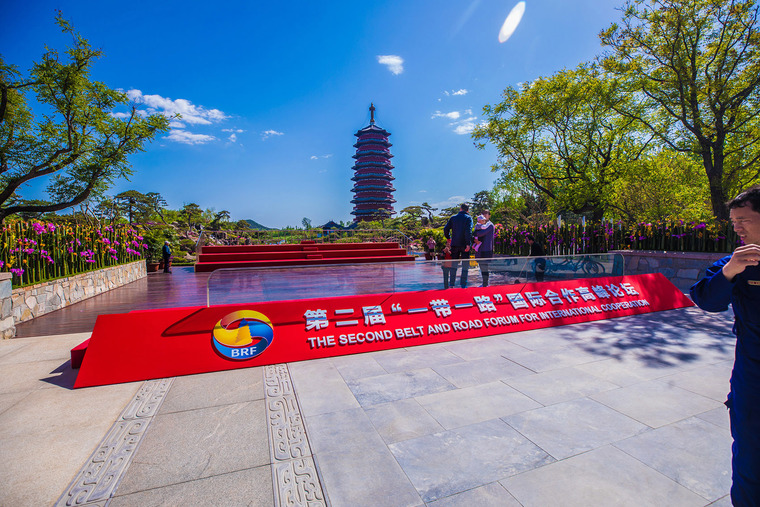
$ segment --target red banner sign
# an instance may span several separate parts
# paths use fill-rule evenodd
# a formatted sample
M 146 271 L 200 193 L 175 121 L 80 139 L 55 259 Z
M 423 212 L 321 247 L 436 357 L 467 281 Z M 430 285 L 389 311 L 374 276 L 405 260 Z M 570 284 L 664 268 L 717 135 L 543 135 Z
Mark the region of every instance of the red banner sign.
M 394 293 L 234 305 L 144 311 L 99 316 L 76 381 L 75 388 L 289 362 L 471 338 L 688 307 L 694 304 L 661 274 L 641 275 L 474 288 Z

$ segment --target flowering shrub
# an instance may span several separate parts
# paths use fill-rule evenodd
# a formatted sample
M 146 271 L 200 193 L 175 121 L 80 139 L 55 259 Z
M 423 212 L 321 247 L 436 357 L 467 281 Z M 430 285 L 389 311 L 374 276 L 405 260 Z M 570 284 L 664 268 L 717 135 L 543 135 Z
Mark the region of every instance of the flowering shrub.
M 58 225 L 47 223 L 18 221 L 5 223 L 0 230 L 0 271 L 7 271 L 13 274 L 12 280 L 14 286 L 27 285 L 115 265 L 131 262 L 142 258 L 146 246 L 137 230 L 129 226 L 105 227 L 101 229 L 86 226 Z
M 510 227 L 496 226 L 495 251 L 500 254 L 525 256 L 529 254 L 529 247 L 526 240 L 528 234 L 533 235 L 538 242 L 543 245 L 549 255 L 554 254 L 559 255 L 593 253 L 604 253 L 611 250 L 646 250 L 669 251 L 714 252 L 731 252 L 738 244 L 738 239 L 729 223 L 712 224 L 678 221 L 670 222 L 640 223 L 630 226 L 612 222 L 577 224 L 562 223 L 559 227 L 556 223 L 538 226 Z

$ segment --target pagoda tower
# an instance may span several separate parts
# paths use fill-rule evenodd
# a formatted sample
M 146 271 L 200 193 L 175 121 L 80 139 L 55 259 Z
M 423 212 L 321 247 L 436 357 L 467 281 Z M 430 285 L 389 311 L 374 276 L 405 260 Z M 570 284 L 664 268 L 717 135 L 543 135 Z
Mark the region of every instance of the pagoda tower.
M 395 178 L 390 174 L 394 167 L 389 160 L 393 157 L 389 149 L 392 145 L 388 140 L 390 133 L 375 124 L 374 114 L 375 108 L 371 103 L 370 110 L 371 115 L 370 124 L 354 134 L 358 139 L 355 145 L 356 153 L 353 157 L 356 161 L 352 168 L 356 174 L 352 179 L 355 183 L 352 191 L 355 195 L 351 202 L 354 206 L 354 210 L 350 214 L 355 215 L 354 222 L 386 219 L 395 214 L 393 207 L 394 200 L 392 194 L 395 190 L 391 184 Z

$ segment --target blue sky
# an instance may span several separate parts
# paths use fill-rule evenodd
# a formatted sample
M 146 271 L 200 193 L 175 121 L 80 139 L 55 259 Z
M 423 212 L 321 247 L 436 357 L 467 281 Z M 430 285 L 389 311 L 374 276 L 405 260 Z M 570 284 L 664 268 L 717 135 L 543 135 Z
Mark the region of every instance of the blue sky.
M 396 211 L 425 201 L 438 208 L 456 205 L 479 191 L 491 189 L 497 175 L 489 170 L 496 160 L 495 149 L 477 150 L 469 133 L 483 119 L 482 106 L 499 102 L 503 89 L 590 60 L 602 52 L 597 33 L 619 19 L 622 0 L 527 0 L 522 21 L 508 41 L 499 44 L 499 31 L 517 0 L 436 0 L 277 2 L 252 0 L 208 2 L 163 0 L 127 2 L 76 0 L 4 0 L 5 24 L 0 36 L 0 51 L 7 62 L 26 70 L 44 52 L 44 45 L 61 49 L 68 41 L 53 22 L 57 8 L 91 44 L 106 53 L 93 68 L 92 78 L 127 92 L 141 110 L 183 114 L 170 133 L 161 136 L 131 160 L 135 173 L 130 181 L 119 182 L 110 193 L 131 189 L 161 193 L 173 209 L 193 201 L 204 208 L 227 209 L 235 220 L 249 218 L 270 227 L 299 226 L 305 216 L 314 224 L 351 219 L 353 134 L 369 123 L 369 104 L 375 103 L 377 124 L 392 133 Z

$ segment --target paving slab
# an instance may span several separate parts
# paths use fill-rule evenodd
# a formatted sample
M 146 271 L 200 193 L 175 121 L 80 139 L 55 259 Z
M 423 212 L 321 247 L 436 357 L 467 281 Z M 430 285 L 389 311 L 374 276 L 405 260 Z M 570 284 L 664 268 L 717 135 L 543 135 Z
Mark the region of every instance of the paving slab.
M 389 445 L 394 456 L 425 502 L 429 502 L 491 483 L 526 470 L 530 470 L 555 461 L 550 456 L 501 420 L 496 419 Z
M 499 483 L 492 483 L 463 492 L 446 497 L 427 503 L 427 507 L 469 507 L 473 506 L 486 507 L 522 507 L 520 503 Z
M 386 443 L 394 443 L 445 430 L 415 399 L 405 399 L 372 406 L 364 410 L 378 433 Z
M 522 376 L 505 380 L 506 383 L 520 392 L 544 405 L 549 405 L 584 397 L 596 393 L 619 388 L 617 384 L 612 383 L 577 368 L 573 367 L 562 369 L 554 370 L 527 376 Z
M 714 425 L 695 417 L 623 440 L 613 445 L 711 502 L 720 499 L 731 486 L 731 449 L 732 439 L 729 430 L 715 432 Z
M 696 415 L 698 418 L 730 431 L 730 419 L 727 407 L 723 406 L 720 406 L 716 408 Z
M 721 402 L 726 401 L 728 392 L 730 391 L 730 378 L 733 366 L 733 361 L 722 361 L 717 363 L 699 367 L 664 377 L 660 379 L 663 382 L 712 399 Z
M 450 429 L 490 420 L 539 407 L 539 403 L 522 394 L 502 382 L 498 381 L 466 388 L 422 396 L 416 398 L 419 404 L 440 424 L 446 429 Z
M 658 506 L 681 507 L 692 507 L 706 505 L 704 498 L 682 486 L 620 450 L 610 445 L 499 481 L 524 507 L 543 507 L 551 505 L 560 505 L 568 507 L 581 507 L 609 505 L 624 507 Z
M 355 354 L 332 358 L 331 362 L 346 381 L 382 375 L 389 373 L 380 365 L 372 354 Z
M 161 414 L 199 409 L 264 399 L 262 367 L 256 367 L 227 371 L 177 377 L 174 381 L 161 406 Z
M 407 348 L 389 350 L 377 355 L 375 359 L 388 373 L 395 373 L 426 368 L 433 368 L 440 366 L 457 363 L 461 363 L 463 359 L 446 349 L 445 344 L 433 344 Z
M 155 417 L 118 489 L 119 494 L 128 494 L 271 464 L 266 426 L 251 423 L 266 420 L 264 401 L 252 401 L 186 411 L 163 414 L 161 412 Z
M 574 346 L 568 346 L 555 349 L 538 351 L 524 350 L 526 351 L 510 351 L 502 356 L 516 363 L 537 373 L 600 361 L 599 355 L 585 351 L 578 347 Z
M 466 361 L 472 361 L 482 359 L 489 359 L 502 356 L 507 355 L 511 352 L 530 350 L 508 340 L 506 335 L 495 335 L 475 339 L 454 341 L 445 343 L 444 348 L 454 354 Z
M 428 394 L 454 390 L 455 386 L 430 368 L 392 373 L 385 375 L 360 379 L 348 382 L 348 386 L 361 406 L 365 407 Z
M 300 409 L 304 415 L 317 415 L 360 406 L 338 370 L 328 358 L 314 361 L 305 361 L 289 364 L 289 371 L 295 388 L 299 395 Z
M 434 371 L 458 388 L 470 387 L 475 385 L 536 374 L 533 371 L 505 358 L 497 356 L 484 359 L 471 360 L 466 362 L 434 367 Z
M 113 385 L 75 391 L 71 389 L 75 375 L 68 362 L 71 347 L 81 342 L 85 336 L 80 334 L 9 340 L 0 340 L 0 394 L 0 477 L 0 505 L 15 505 L 26 506 L 53 505 L 84 463 L 97 447 L 126 404 L 136 394 L 140 383 Z
M 649 430 L 649 427 L 593 400 L 584 398 L 527 411 L 503 418 L 503 420 L 556 459 L 564 459 Z
M 216 507 L 261 506 L 271 505 L 273 493 L 272 488 L 271 474 L 269 466 L 260 467 L 233 472 L 134 493 L 122 494 L 120 489 L 110 502 L 108 507 L 154 507 L 187 505 L 191 503 L 195 505 L 212 505 Z
M 720 406 L 720 402 L 691 392 L 658 380 L 637 383 L 630 386 L 595 394 L 590 397 L 630 417 L 654 428 L 673 423 Z

